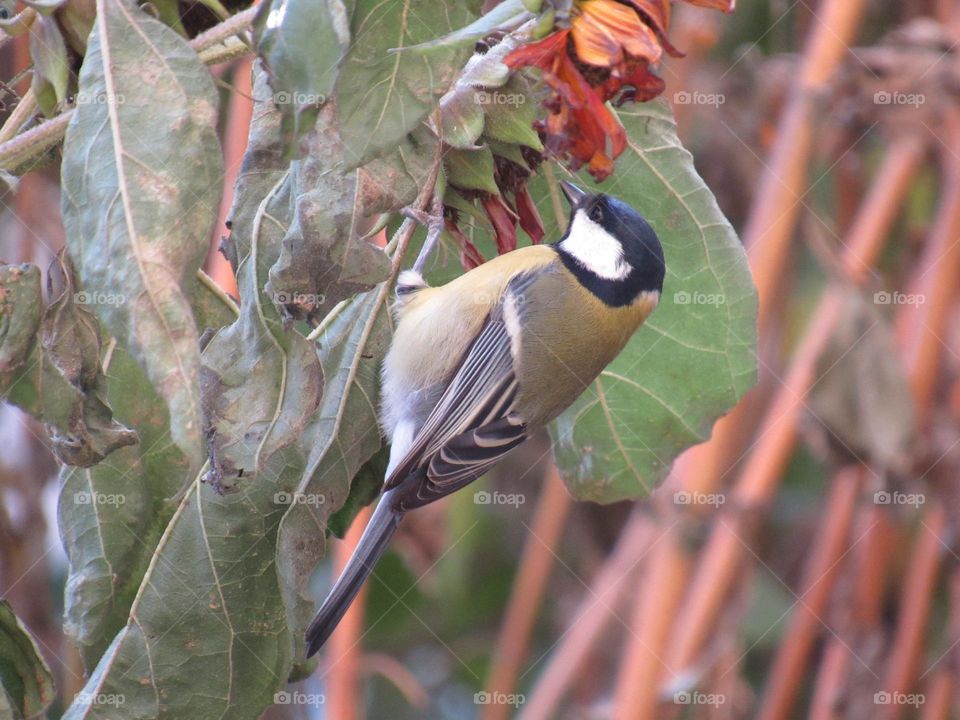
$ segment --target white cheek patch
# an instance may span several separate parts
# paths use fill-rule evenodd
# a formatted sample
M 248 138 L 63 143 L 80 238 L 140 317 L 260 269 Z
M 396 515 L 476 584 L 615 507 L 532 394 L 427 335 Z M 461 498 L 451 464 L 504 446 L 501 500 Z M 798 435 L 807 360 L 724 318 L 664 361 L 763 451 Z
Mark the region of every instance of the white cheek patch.
M 611 280 L 622 280 L 630 273 L 631 267 L 623 258 L 623 249 L 619 241 L 611 235 L 600 225 L 590 219 L 584 211 L 578 211 L 575 215 L 567 238 L 559 246 L 579 262 L 582 266 L 602 279 Z

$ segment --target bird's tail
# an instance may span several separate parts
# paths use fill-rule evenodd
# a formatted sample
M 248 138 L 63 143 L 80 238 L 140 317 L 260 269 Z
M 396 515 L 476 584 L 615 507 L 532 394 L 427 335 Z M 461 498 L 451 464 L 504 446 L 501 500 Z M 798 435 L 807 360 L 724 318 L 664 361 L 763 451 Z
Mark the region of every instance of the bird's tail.
M 365 581 L 372 572 L 378 560 L 386 548 L 404 513 L 394 509 L 392 501 L 393 489 L 382 496 L 354 552 L 340 576 L 306 631 L 307 658 L 316 654 L 325 643 L 346 612 Z

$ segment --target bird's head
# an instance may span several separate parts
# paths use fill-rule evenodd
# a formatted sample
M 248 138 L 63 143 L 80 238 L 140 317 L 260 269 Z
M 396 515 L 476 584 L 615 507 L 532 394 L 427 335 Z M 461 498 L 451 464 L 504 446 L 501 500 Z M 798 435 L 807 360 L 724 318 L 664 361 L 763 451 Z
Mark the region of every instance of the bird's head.
M 642 292 L 661 292 L 665 273 L 663 250 L 655 231 L 641 214 L 625 202 L 602 193 L 590 193 L 565 180 L 560 185 L 571 206 L 571 214 L 567 232 L 556 245 L 565 263 L 578 278 L 606 302 L 612 305 L 629 304 Z

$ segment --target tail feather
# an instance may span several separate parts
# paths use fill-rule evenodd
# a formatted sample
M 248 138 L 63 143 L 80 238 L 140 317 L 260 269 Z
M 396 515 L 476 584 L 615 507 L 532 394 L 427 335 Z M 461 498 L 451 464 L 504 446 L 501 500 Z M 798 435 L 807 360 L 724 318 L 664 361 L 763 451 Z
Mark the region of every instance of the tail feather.
M 393 509 L 392 490 L 383 495 L 362 535 L 357 547 L 340 576 L 306 631 L 307 658 L 316 654 L 325 643 L 344 615 L 386 548 L 404 513 Z

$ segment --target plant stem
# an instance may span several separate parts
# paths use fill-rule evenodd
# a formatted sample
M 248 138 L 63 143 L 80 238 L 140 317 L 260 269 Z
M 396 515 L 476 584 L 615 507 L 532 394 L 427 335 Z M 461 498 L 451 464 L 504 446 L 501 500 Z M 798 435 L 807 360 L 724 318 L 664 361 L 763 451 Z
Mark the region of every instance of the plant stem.
M 74 110 L 70 108 L 55 117 L 45 121 L 37 126 L 5 141 L 0 141 L 0 169 L 13 170 L 39 155 L 62 140 Z M 224 41 L 247 28 L 258 10 L 258 5 L 237 14 L 208 30 L 190 41 L 191 47 L 199 53 Z M 207 55 L 211 63 L 222 61 L 221 52 Z M 230 53 L 235 51 L 228 47 Z
M 571 506 L 571 498 L 560 476 L 554 459 L 548 461 L 542 490 L 517 571 L 493 656 L 493 664 L 486 687 L 488 693 L 508 695 L 515 692 L 520 666 L 528 651 L 530 637 L 556 557 L 555 548 L 562 538 Z M 484 706 L 480 717 L 484 720 L 506 720 L 512 708 L 506 703 L 495 703 Z

